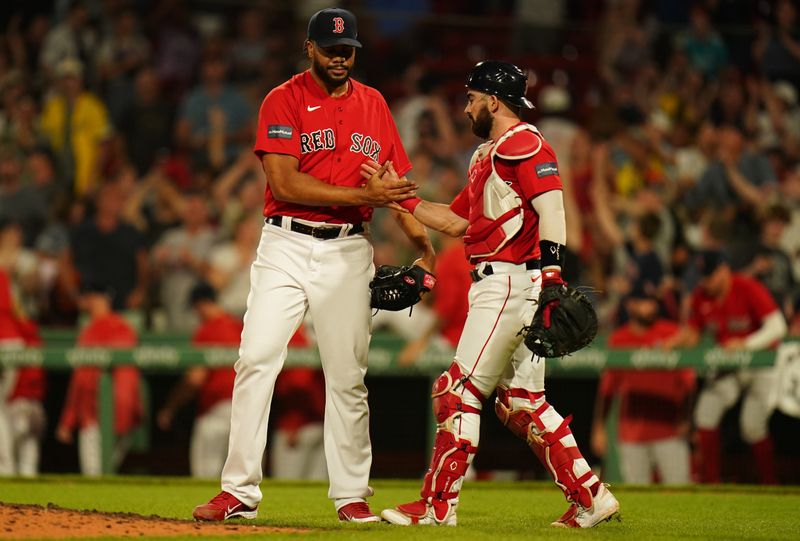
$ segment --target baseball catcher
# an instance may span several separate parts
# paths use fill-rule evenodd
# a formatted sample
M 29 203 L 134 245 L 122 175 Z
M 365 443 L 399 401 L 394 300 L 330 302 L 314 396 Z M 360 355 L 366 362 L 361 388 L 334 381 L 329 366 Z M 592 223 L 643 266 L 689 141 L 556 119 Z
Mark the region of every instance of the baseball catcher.
M 402 266 L 383 265 L 378 268 L 374 277 L 369 284 L 371 303 L 371 308 L 393 311 L 398 311 L 411 307 L 421 300 L 423 293 L 431 291 L 436 281 L 435 276 L 418 265 Z
M 555 281 L 547 284 L 547 271 L 544 275 L 545 284 L 538 298 L 538 308 L 530 325 L 523 328 L 521 332 L 525 335 L 524 343 L 536 356 L 551 358 L 564 356 L 579 350 L 589 345 L 596 335 L 598 328 L 598 319 L 590 300 L 580 290 L 568 287 L 566 283 Z

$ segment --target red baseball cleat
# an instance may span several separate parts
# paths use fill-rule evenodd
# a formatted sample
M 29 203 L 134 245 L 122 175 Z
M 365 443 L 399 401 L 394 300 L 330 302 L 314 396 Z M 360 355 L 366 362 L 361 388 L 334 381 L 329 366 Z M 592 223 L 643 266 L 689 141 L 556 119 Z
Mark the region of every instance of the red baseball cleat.
M 233 518 L 255 519 L 257 515 L 257 506 L 250 508 L 231 494 L 223 491 L 213 498 L 207 503 L 195 507 L 193 514 L 194 519 L 198 521 L 222 521 Z
M 345 522 L 368 523 L 371 522 L 381 522 L 380 518 L 372 513 L 367 503 L 362 501 L 363 502 L 353 502 L 343 506 L 338 511 L 338 516 L 340 521 Z

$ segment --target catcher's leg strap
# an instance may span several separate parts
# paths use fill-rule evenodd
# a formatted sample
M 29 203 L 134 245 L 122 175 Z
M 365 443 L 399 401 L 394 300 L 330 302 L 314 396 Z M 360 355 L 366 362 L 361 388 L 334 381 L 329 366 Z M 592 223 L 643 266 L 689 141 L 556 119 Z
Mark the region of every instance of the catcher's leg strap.
M 510 389 L 500 386 L 497 390 L 497 398 L 495 404 L 495 411 L 499 419 L 516 435 L 527 442 L 529 446 L 552 476 L 555 482 L 562 490 L 567 500 L 587 508 L 591 507 L 593 493 L 599 485 L 599 481 L 593 473 L 578 448 L 569 426 L 571 415 L 564 420 L 545 399 L 543 393 L 535 393 L 522 389 Z M 515 403 L 512 399 L 518 399 Z
M 424 479 L 421 493 L 422 497 L 431 503 L 435 500 L 445 501 L 456 500 L 465 474 L 477 450 L 477 446 L 472 443 L 477 440 L 480 414 L 484 397 L 462 372 L 457 364 L 453 363 L 450 368 L 437 379 L 432 390 L 433 408 L 437 421 L 437 430 L 431 463 Z M 465 421 L 462 417 L 466 415 L 478 417 Z M 469 433 L 475 430 L 474 436 Z

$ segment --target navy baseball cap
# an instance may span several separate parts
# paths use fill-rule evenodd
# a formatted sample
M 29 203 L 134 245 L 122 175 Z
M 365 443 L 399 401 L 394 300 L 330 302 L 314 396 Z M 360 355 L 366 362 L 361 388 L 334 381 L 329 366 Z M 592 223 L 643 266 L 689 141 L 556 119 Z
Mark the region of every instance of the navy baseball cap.
M 307 35 L 308 40 L 315 42 L 321 47 L 328 47 L 338 45 L 346 45 L 361 48 L 362 44 L 357 39 L 357 23 L 355 15 L 348 10 L 337 8 L 328 8 L 316 12 L 309 20 Z
M 213 302 L 216 301 L 217 293 L 215 289 L 209 284 L 205 282 L 200 282 L 193 287 L 190 293 L 189 300 L 189 304 L 193 306 L 197 303 L 203 301 L 209 301 Z
M 719 250 L 708 249 L 698 253 L 695 259 L 696 266 L 701 277 L 705 278 L 709 276 L 718 268 L 723 264 L 727 264 L 727 258 L 723 252 Z

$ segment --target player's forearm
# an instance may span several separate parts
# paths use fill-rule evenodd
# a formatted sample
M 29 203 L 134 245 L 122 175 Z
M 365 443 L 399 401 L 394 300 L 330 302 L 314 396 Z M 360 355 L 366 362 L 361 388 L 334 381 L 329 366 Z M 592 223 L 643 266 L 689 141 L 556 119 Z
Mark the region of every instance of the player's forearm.
M 422 200 L 416 207 L 413 212 L 414 218 L 426 226 L 430 228 L 454 237 L 461 237 L 465 232 L 468 225 L 468 221 L 457 215 L 450 209 L 448 205 Z
M 746 337 L 745 342 L 745 349 L 751 351 L 765 349 L 769 347 L 774 343 L 782 339 L 787 334 L 787 324 L 781 312 L 778 309 L 770 314 L 765 318 L 761 328 Z
M 762 195 L 758 188 L 751 184 L 735 166 L 728 166 L 726 169 L 730 183 L 738 195 L 746 202 L 754 206 L 759 206 L 762 202 Z
M 369 204 L 365 192 L 362 188 L 339 186 L 326 183 L 310 175 L 298 171 L 289 174 L 280 179 L 267 173 L 267 179 L 273 196 L 280 201 L 311 206 L 356 206 Z
M 435 252 L 425 227 L 416 219 L 409 214 L 393 211 L 392 214 L 400 227 L 415 247 L 422 255 L 422 259 L 430 266 L 434 265 L 435 257 Z M 428 269 L 432 272 L 433 268 Z
M 699 342 L 700 336 L 699 331 L 688 325 L 681 328 L 679 332 L 670 339 L 665 340 L 664 344 L 670 349 L 675 348 L 688 348 L 695 347 Z

